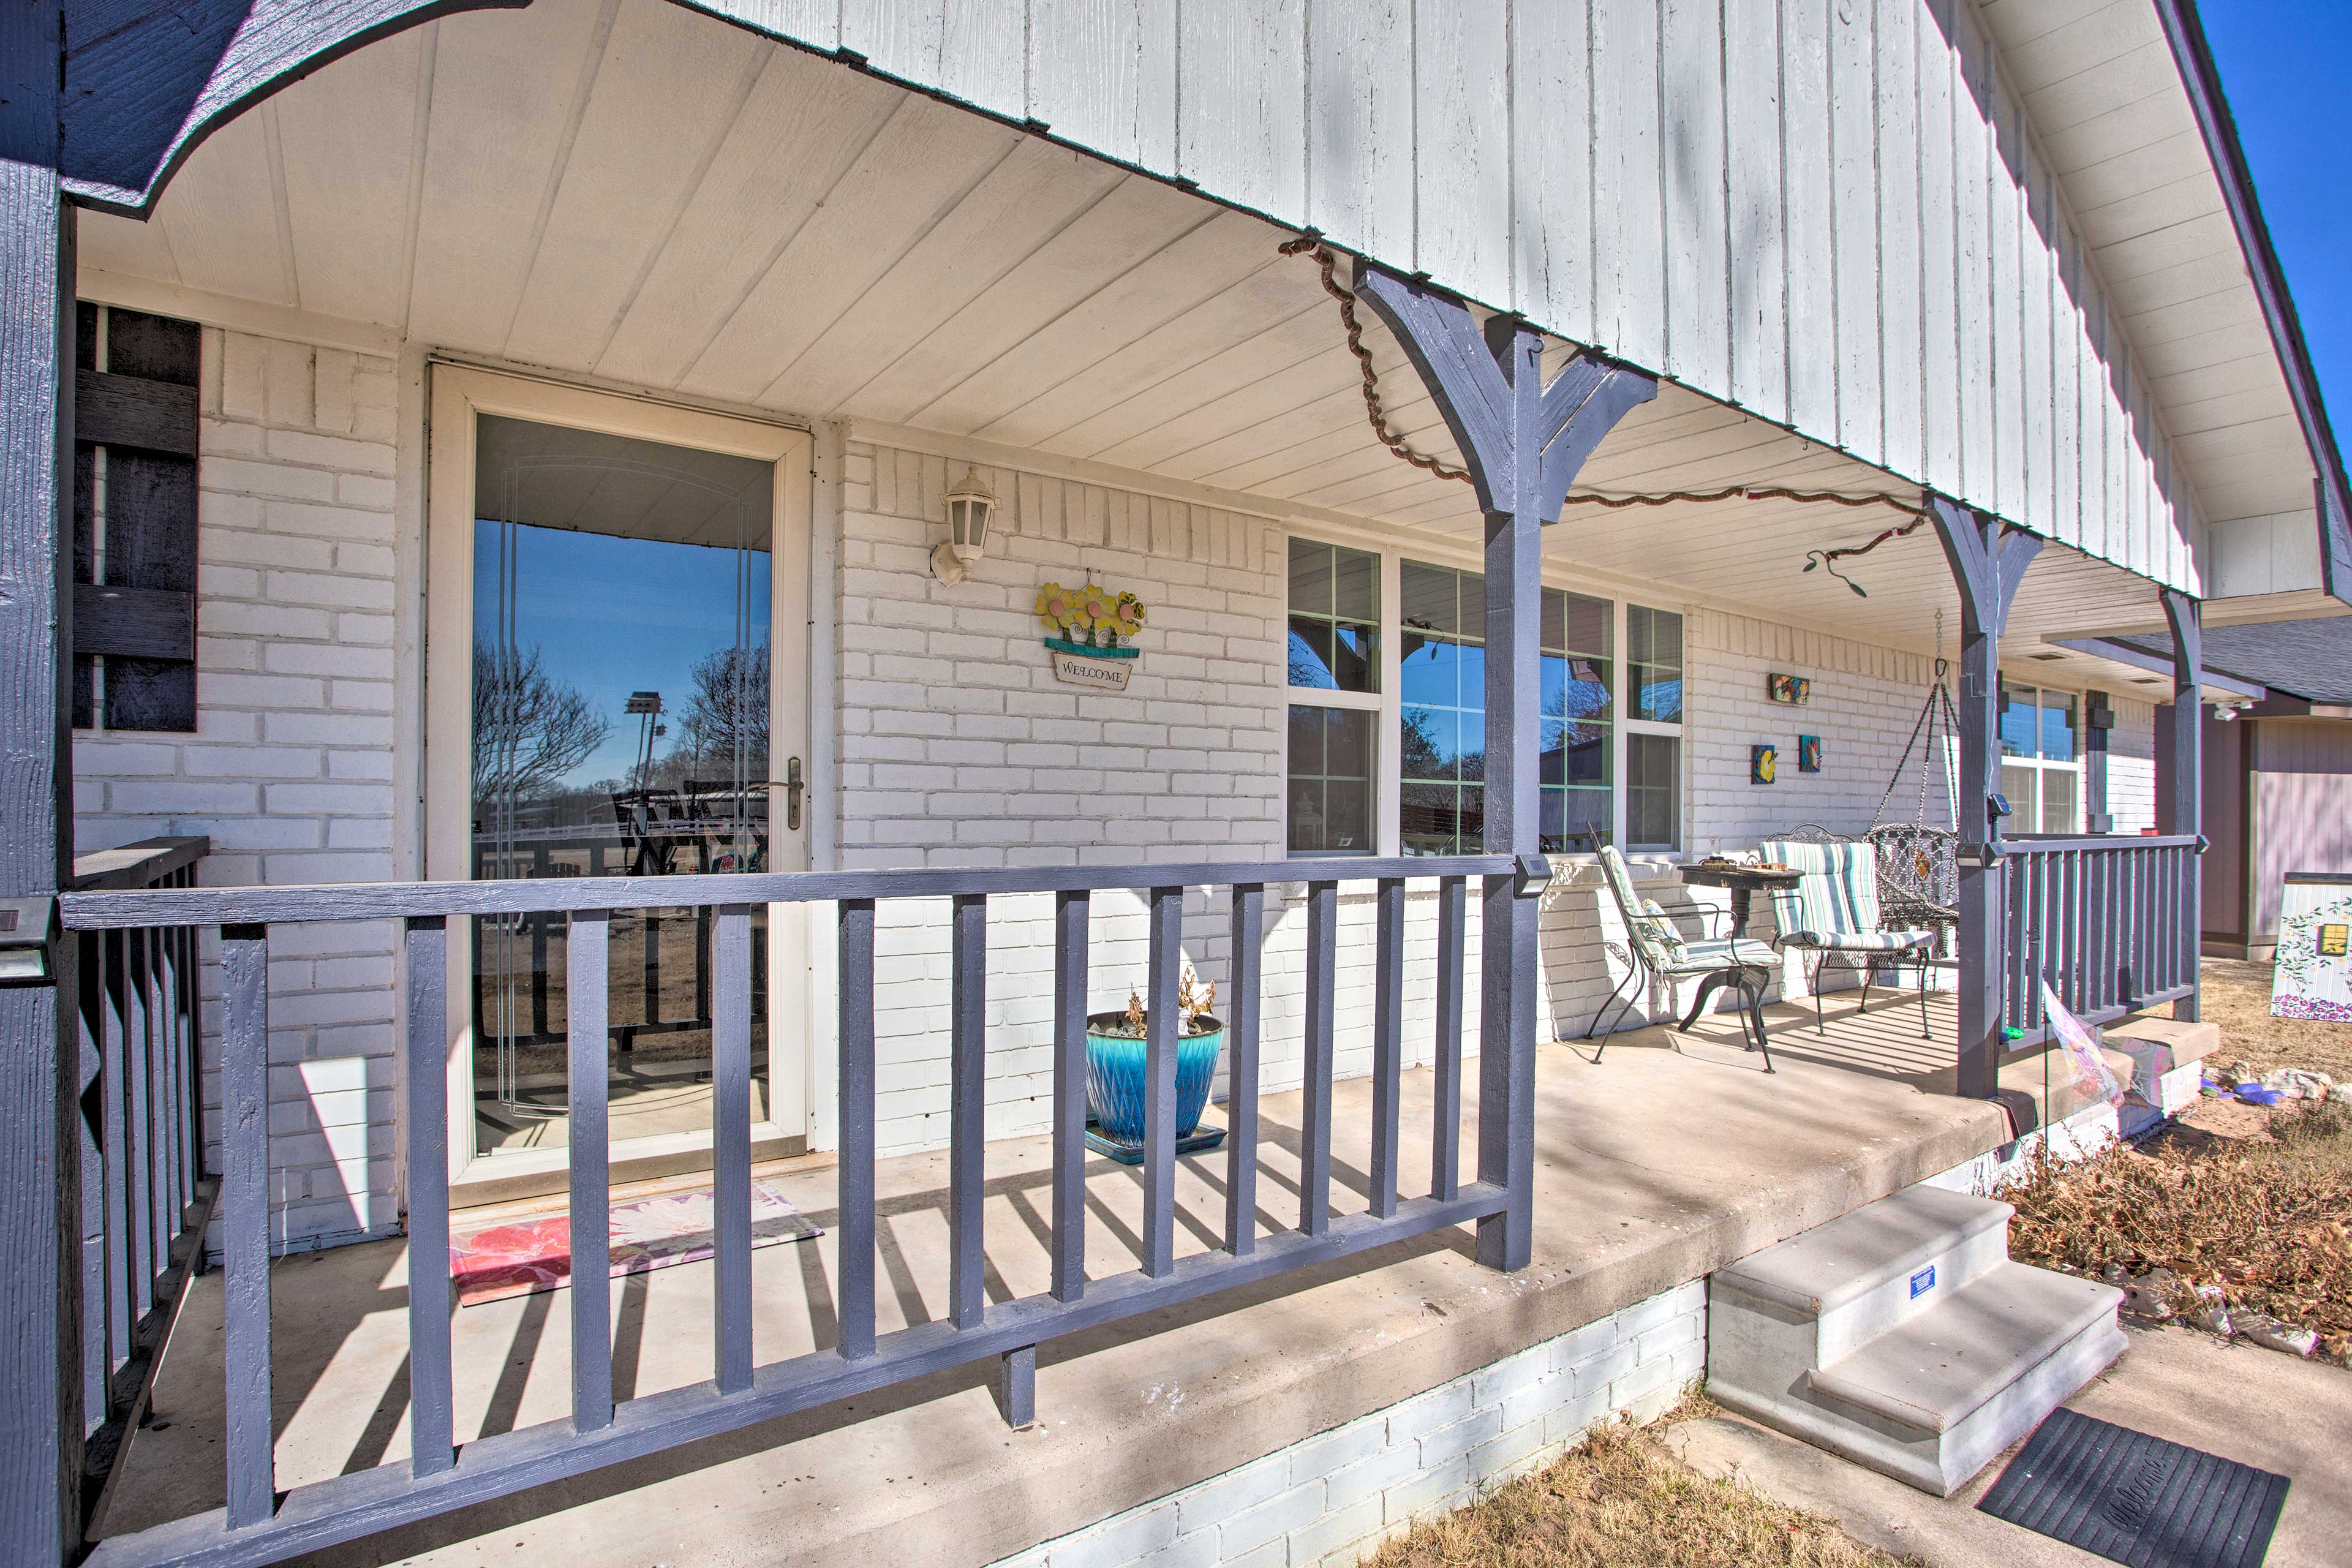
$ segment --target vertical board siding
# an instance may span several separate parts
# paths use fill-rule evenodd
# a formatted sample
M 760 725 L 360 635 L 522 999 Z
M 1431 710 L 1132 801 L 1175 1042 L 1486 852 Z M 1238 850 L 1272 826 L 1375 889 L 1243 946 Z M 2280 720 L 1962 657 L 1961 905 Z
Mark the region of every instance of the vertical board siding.
M 1171 167 L 1176 151 L 1177 95 L 1176 6 L 1150 0 L 1033 0 L 1029 7 L 1029 114 L 1048 124 L 1056 134 L 1124 162 L 1157 170 Z
M 1477 299 L 1514 300 L 1510 249 L 1512 183 L 1507 9 L 1504 0 L 1416 0 L 1413 21 L 1412 88 L 1417 135 L 1412 146 L 1418 239 L 1412 254 L 1417 269 L 1461 282 L 1455 287 Z
M 1521 307 L 1576 341 L 1592 342 L 1594 311 L 1592 207 L 1594 162 L 1591 41 L 1588 9 L 1582 3 L 1550 5 L 1515 5 L 1511 14 L 1511 67 L 1516 96 L 1533 108 L 1514 117 L 1514 276 Z M 1768 7 L 1772 0 L 1742 0 Z
M 1832 435 L 1836 429 L 1835 265 L 1827 50 L 1833 0 L 1783 0 L 1781 59 L 1784 214 L 1791 340 L 1790 349 L 1790 421 L 1801 429 Z
M 1724 0 L 1668 0 L 1663 11 L 1664 60 L 1664 184 L 1669 355 L 1684 364 L 1684 374 L 1717 386 L 1731 382 L 1727 233 L 1724 85 Z
M 1962 0 L 1577 0 L 1545 5 L 1473 0 L 1191 0 L 1180 8 L 1142 0 L 845 0 L 841 6 L 714 0 L 704 7 L 816 47 L 857 48 L 878 68 L 1055 134 L 1343 244 L 1639 364 L 2094 553 L 2197 592 L 2193 513 L 2169 464 L 2147 388 L 2108 321 L 2095 277 L 1987 35 Z M 568 37 L 532 79 L 566 93 L 594 41 Z
M 1882 178 L 1877 116 L 1875 14 L 1866 0 L 1834 0 L 1830 22 L 1828 89 L 1830 100 L 1838 392 L 1837 441 L 1850 450 L 1885 451 L 1882 372 L 1879 204 Z
M 1410 257 L 1414 244 L 1414 19 L 1412 0 L 1379 0 L 1362 5 L 1315 5 L 1309 11 L 1306 46 L 1308 83 L 1319 109 L 1309 123 L 1307 220 L 1341 246 L 1372 256 Z
M 1788 294 L 1780 129 L 1780 15 L 1778 0 L 1725 0 L 1726 58 L 1739 64 L 1727 68 L 1725 142 L 1729 188 L 1730 358 L 1728 380 L 1732 399 L 1770 420 L 1788 420 Z
M 1906 473 L 1925 473 L 1923 405 L 1922 226 L 1920 191 L 1921 132 L 1918 106 L 1916 0 L 1879 0 L 1874 35 L 1876 123 L 1879 188 L 1880 312 L 1883 354 L 1883 447 L 1890 465 Z
M 1660 11 L 1655 0 L 1591 0 L 1596 118 L 1594 131 L 1595 331 L 1615 352 L 1639 364 L 1659 366 L 1667 363 L 1664 213 L 1662 178 Z

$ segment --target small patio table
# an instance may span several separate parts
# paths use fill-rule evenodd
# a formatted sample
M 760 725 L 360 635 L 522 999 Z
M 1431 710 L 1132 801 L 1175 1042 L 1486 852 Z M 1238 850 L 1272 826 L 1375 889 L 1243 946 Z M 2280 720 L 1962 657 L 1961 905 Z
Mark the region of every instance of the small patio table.
M 1729 893 L 1729 933 L 1734 943 L 1747 937 L 1753 893 L 1796 887 L 1801 876 L 1795 868 L 1773 868 L 1733 863 L 1704 863 L 1682 868 L 1681 879 L 1685 886 L 1721 889 Z M 1705 1010 L 1714 993 L 1729 981 L 1728 973 L 1708 976 L 1703 983 L 1681 1026 L 1685 1033 Z
M 1730 934 L 1736 938 L 1747 935 L 1752 895 L 1759 890 L 1769 891 L 1796 887 L 1801 876 L 1794 868 L 1769 869 L 1755 865 L 1703 863 L 1682 868 L 1681 876 L 1685 886 L 1723 889 L 1730 894 Z

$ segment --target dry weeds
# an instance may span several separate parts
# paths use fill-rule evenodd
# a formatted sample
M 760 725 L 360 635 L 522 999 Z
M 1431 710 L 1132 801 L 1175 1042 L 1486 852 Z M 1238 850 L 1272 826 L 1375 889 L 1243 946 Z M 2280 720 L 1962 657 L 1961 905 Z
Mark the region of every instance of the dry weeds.
M 1507 1483 L 1473 1506 L 1413 1527 L 1371 1559 L 1373 1568 L 1748 1568 L 1755 1563 L 1805 1568 L 1899 1568 L 1907 1562 L 1855 1542 L 1828 1519 L 1766 1499 L 1743 1481 L 1706 1479 L 1674 1457 L 1654 1434 L 1665 1426 L 1711 1409 L 1703 1401 L 1691 1401 L 1652 1429 L 1620 1424 L 1596 1428 L 1584 1446 L 1538 1474 Z
M 2168 1305 L 2185 1317 L 2196 1310 L 2193 1286 L 2219 1284 L 2231 1309 L 2250 1308 L 2318 1331 L 2328 1355 L 2352 1356 L 2352 1103 L 2294 1102 L 2272 1113 L 2264 1137 L 2215 1138 L 2184 1128 L 2137 1149 L 2118 1145 L 2079 1165 L 2052 1164 L 2000 1194 L 2018 1210 L 2011 1229 L 2011 1257 L 2095 1278 L 2113 1261 L 2137 1275 L 2162 1267 L 2179 1281 Z

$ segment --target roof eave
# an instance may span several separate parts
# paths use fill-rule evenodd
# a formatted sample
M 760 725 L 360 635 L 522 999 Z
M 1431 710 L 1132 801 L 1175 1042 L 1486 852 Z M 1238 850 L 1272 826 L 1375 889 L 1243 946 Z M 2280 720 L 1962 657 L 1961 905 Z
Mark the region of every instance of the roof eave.
M 2324 592 L 2352 605 L 2352 494 L 2294 300 L 2273 246 L 2195 0 L 2155 0 L 2156 7 L 2212 163 L 2301 425 L 2318 472 L 2315 496 Z

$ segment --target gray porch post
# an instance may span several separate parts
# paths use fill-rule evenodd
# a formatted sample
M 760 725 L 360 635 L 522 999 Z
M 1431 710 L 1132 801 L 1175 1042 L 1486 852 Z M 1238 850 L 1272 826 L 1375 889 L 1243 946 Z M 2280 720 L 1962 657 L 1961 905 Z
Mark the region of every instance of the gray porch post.
M 1995 1092 L 2001 1048 L 2006 961 L 1998 860 L 2000 825 L 1990 804 L 2000 789 L 1998 638 L 2026 568 L 2042 546 L 2039 540 L 1930 492 L 1925 498 L 1959 593 L 1962 613 L 1960 696 L 1958 704 L 1960 756 L 1958 776 L 1959 863 L 1958 1092 L 1965 1098 L 1990 1098 Z
M 2201 609 L 2199 600 L 2169 588 L 2161 596 L 2174 647 L 2174 711 L 2169 741 L 2168 805 L 2172 833 L 2200 836 L 2199 856 L 2203 852 L 2201 824 Z M 2190 857 L 2180 889 L 2182 941 L 2188 948 L 2182 962 L 2192 988 L 2189 995 L 2174 1000 L 2174 1018 L 2193 1021 L 2200 1016 L 2201 987 L 2200 970 L 2202 939 L 2201 896 L 2201 859 Z
M 70 638 L 64 505 L 70 503 L 72 331 L 73 221 L 58 180 L 61 19 L 58 0 L 26 0 L 0 10 L 0 899 L 53 899 L 70 869 L 69 742 L 64 699 Z M 59 1563 L 79 1544 L 82 1432 L 79 1040 L 68 998 L 78 996 L 74 943 L 53 939 L 47 982 L 0 984 L 0 1563 Z
M 1569 486 L 1597 444 L 1631 408 L 1655 396 L 1654 378 L 1588 353 L 1580 355 L 1546 386 L 1541 378 L 1542 335 L 1517 317 L 1492 316 L 1481 327 L 1465 305 L 1359 261 L 1356 289 L 1398 338 L 1428 387 L 1457 443 L 1485 515 L 1486 710 L 1484 849 L 1517 858 L 1517 875 L 1486 878 L 1483 891 L 1478 1177 L 1509 1194 L 1507 1211 L 1478 1222 L 1478 1260 L 1505 1271 L 1523 1268 L 1530 1258 L 1538 911 L 1549 868 L 1541 852 L 1539 796 L 1541 525 L 1557 517 Z

